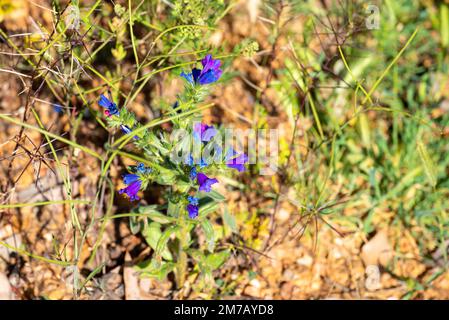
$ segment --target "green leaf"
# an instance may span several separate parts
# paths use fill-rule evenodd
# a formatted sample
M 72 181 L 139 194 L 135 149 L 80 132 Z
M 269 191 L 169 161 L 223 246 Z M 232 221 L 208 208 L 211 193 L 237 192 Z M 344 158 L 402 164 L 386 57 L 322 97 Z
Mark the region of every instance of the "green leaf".
M 204 217 L 210 213 L 216 211 L 218 207 L 218 203 L 213 201 L 210 201 L 205 204 L 200 206 L 199 211 L 199 213 L 200 217 Z
M 150 218 L 153 221 L 163 224 L 171 223 L 175 221 L 176 220 L 172 218 L 160 213 L 152 213 L 147 215 L 149 219 Z
M 215 234 L 213 228 L 213 227 L 210 221 L 205 219 L 201 222 L 201 226 L 203 229 L 205 233 L 208 251 L 213 252 L 215 245 Z
M 226 200 L 226 199 L 222 194 L 217 191 L 213 190 L 211 190 L 208 194 L 207 192 L 207 196 L 213 199 L 218 202 L 222 202 Z
M 437 183 L 437 178 L 436 167 L 429 155 L 429 154 L 425 145 L 424 145 L 421 140 L 417 141 L 417 150 L 423 165 L 425 173 L 432 187 L 435 187 Z
M 118 61 L 120 61 L 124 59 L 125 58 L 127 53 L 126 52 L 122 44 L 118 44 L 118 45 L 116 49 L 112 49 L 111 52 L 114 58 Z
M 165 279 L 170 272 L 175 268 L 175 263 L 171 262 L 159 261 L 155 259 L 147 260 L 142 262 L 135 266 L 135 269 L 144 276 L 154 277 L 160 280 Z
M 196 249 L 188 248 L 187 250 L 186 248 L 186 253 L 192 257 L 196 262 L 200 263 L 200 264 L 204 262 L 206 257 L 205 256 L 202 251 Z
M 361 113 L 358 117 L 358 123 L 359 125 L 361 138 L 362 142 L 365 147 L 369 147 L 371 144 L 371 140 L 369 123 L 367 115 L 363 113 Z
M 91 272 L 90 273 L 84 281 L 80 288 L 81 291 L 91 279 L 96 275 L 102 271 L 106 264 L 105 261 L 98 266 Z
M 139 218 L 135 216 L 131 216 L 129 220 L 129 222 L 131 233 L 135 235 L 141 231 L 143 225 L 142 221 L 138 219 Z
M 180 209 L 181 209 L 179 204 L 171 201 L 168 202 L 168 207 L 167 211 L 168 215 L 174 217 L 178 217 L 180 213 Z
M 191 183 L 187 181 L 183 180 L 178 180 L 178 183 L 177 181 L 176 186 L 180 193 L 187 193 L 191 187 Z
M 155 148 L 159 150 L 159 152 L 163 155 L 165 155 L 169 153 L 169 150 L 162 145 L 164 144 L 161 143 L 159 138 L 151 131 L 150 131 L 145 135 L 146 140 L 145 142 Z
M 160 256 L 166 247 L 167 245 L 167 243 L 171 235 L 179 230 L 181 228 L 178 226 L 173 226 L 169 227 L 163 232 L 158 241 L 156 247 L 156 256 Z
M 214 253 L 208 255 L 206 259 L 206 263 L 209 268 L 213 270 L 217 269 L 223 265 L 226 262 L 230 255 L 230 251 L 227 249 L 222 251 Z
M 169 217 L 154 209 L 155 205 L 150 205 L 152 206 L 142 206 L 138 208 L 137 212 L 146 215 L 144 216 L 154 221 L 163 224 L 165 224 L 170 223 L 175 221 L 176 220 L 170 217 Z
M 233 233 L 237 233 L 238 230 L 236 221 L 235 216 L 234 216 L 230 214 L 227 206 L 225 206 L 223 216 L 223 220 L 225 225 L 228 226 Z
M 159 167 L 158 169 L 159 173 L 157 177 L 156 178 L 156 182 L 162 185 L 172 185 L 175 183 L 177 175 L 176 171 L 172 169 L 168 169 L 163 167 Z
M 161 227 L 160 223 L 152 222 L 154 223 L 150 223 L 142 232 L 142 236 L 143 235 L 146 241 L 151 248 L 156 251 L 158 243 L 162 236 Z M 165 244 L 162 248 L 160 254 L 165 260 L 169 260 L 169 261 L 173 260 L 173 257 L 167 247 L 167 242 L 165 242 Z
M 442 47 L 447 48 L 449 45 L 449 5 L 444 3 L 440 3 L 440 19 L 441 21 L 440 26 L 440 30 Z

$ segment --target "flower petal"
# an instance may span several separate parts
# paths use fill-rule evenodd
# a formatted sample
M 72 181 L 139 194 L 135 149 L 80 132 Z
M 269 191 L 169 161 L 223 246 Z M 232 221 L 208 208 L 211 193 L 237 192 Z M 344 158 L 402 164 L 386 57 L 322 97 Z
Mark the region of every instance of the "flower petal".
M 198 215 L 199 210 L 198 206 L 192 204 L 188 204 L 187 206 L 187 210 L 190 218 L 193 219 L 197 217 Z
M 131 201 L 139 200 L 140 199 L 137 194 L 140 189 L 141 185 L 141 180 L 136 180 L 132 182 L 127 186 L 127 187 L 120 190 L 119 191 L 120 194 L 126 193 Z
M 109 109 L 112 104 L 113 106 L 113 102 L 108 99 L 104 94 L 101 94 L 100 96 L 100 100 L 98 102 L 99 105 L 104 108 Z
M 192 74 L 193 73 L 189 73 L 181 72 L 180 76 L 186 79 L 189 83 L 194 84 L 194 80 Z
M 218 183 L 218 180 L 214 178 L 210 178 L 208 177 L 203 173 L 198 173 L 197 177 L 197 181 L 199 185 L 199 191 L 209 192 L 211 191 L 211 187 L 213 184 Z
M 244 153 L 239 154 L 236 158 L 235 156 L 237 153 L 232 149 L 230 153 L 229 151 L 225 158 L 227 160 L 226 163 L 227 167 L 235 169 L 241 172 L 245 171 L 245 165 L 248 161 L 248 156 Z
M 213 83 L 217 81 L 220 77 L 222 73 L 222 70 L 209 70 L 209 71 L 200 75 L 199 80 L 199 84 L 204 85 Z
M 211 54 L 207 54 L 201 61 L 203 66 L 202 75 L 210 70 L 214 70 L 214 71 L 218 70 L 221 65 L 221 61 L 217 59 L 218 60 L 215 60 L 213 59 Z
M 198 80 L 201 74 L 201 70 L 200 70 L 196 68 L 192 69 L 192 75 L 194 83 L 198 83 Z
M 135 181 L 139 179 L 139 176 L 135 174 L 127 174 L 125 175 L 124 175 L 123 179 L 125 184 L 128 185 Z

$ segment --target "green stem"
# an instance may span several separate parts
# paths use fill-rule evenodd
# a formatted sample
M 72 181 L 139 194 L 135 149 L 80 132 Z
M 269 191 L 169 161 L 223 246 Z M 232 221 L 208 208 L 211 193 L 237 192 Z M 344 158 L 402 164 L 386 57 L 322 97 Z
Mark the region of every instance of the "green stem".
M 179 235 L 178 258 L 176 278 L 177 286 L 180 291 L 184 286 L 186 276 L 187 264 L 187 255 L 184 249 L 188 246 L 187 237 L 188 230 L 186 227 L 186 222 L 183 214 L 180 214 L 179 224 L 181 228 Z

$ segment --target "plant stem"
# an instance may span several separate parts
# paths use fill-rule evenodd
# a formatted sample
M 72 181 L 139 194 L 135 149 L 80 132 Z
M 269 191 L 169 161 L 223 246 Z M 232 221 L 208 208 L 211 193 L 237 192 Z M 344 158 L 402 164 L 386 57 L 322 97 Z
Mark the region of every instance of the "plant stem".
M 188 230 L 186 227 L 186 222 L 183 215 L 181 213 L 179 221 L 179 225 L 181 226 L 181 230 L 179 232 L 179 237 L 178 256 L 177 271 L 176 275 L 177 279 L 176 280 L 178 289 L 181 290 L 183 287 L 185 282 L 187 265 L 187 255 L 184 249 L 188 246 L 187 235 Z

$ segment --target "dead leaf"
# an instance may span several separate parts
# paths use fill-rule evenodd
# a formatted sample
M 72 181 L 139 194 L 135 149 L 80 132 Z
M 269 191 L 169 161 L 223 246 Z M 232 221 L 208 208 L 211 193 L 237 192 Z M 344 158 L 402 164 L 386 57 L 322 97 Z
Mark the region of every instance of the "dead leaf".
M 125 265 L 123 273 L 124 273 L 125 295 L 125 300 L 141 300 L 142 298 L 140 292 L 138 275 L 131 265 L 131 257 L 129 253 L 130 252 L 126 252 L 125 257 Z

